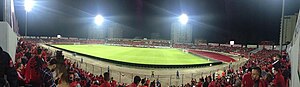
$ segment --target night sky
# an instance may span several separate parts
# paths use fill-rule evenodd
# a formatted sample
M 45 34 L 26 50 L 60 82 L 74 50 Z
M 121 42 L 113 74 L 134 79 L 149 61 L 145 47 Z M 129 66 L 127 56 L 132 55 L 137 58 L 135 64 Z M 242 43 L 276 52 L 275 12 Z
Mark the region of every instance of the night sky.
M 279 38 L 280 24 L 282 0 L 36 0 L 36 5 L 28 15 L 28 36 L 55 36 L 60 33 L 62 36 L 81 37 L 85 38 L 88 34 L 86 33 L 90 26 L 94 26 L 94 22 L 93 18 L 98 14 L 102 14 L 107 21 L 119 23 L 133 28 L 132 30 L 128 30 L 128 34 L 124 33 L 125 38 L 144 37 L 150 38 L 150 33 L 160 33 L 162 39 L 170 39 L 171 23 L 177 21 L 177 17 L 182 13 L 186 13 L 189 17 L 189 23 L 194 25 L 193 34 L 193 39 L 202 39 L 211 42 L 227 43 L 231 40 L 235 40 L 238 43 L 242 43 L 253 44 L 258 43 L 261 41 L 272 41 L 278 44 Z M 25 27 L 25 11 L 23 5 L 23 0 L 15 0 L 15 7 L 20 29 L 20 34 L 24 35 Z M 285 9 L 285 15 L 293 14 L 298 12 L 300 7 L 300 0 L 286 0 Z

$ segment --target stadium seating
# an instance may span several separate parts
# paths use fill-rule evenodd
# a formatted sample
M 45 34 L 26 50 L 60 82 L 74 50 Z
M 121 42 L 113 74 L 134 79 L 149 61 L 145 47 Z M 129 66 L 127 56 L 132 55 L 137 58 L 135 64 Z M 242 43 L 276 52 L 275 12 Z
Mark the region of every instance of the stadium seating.
M 278 68 L 281 73 L 279 74 L 284 76 L 285 85 L 287 86 L 290 78 L 290 62 L 286 58 L 287 54 L 285 52 L 283 56 L 277 56 L 279 51 L 264 49 L 254 54 L 251 54 L 249 59 L 245 65 L 241 66 L 239 70 L 233 70 L 232 68 L 228 68 L 222 73 L 214 73 L 208 76 L 199 78 L 198 82 L 196 79 L 192 79 L 190 83 L 182 84 L 182 86 L 189 87 L 193 87 L 195 86 L 202 87 L 198 85 L 215 85 L 215 87 L 239 87 L 242 83 L 243 75 L 246 74 L 247 70 L 254 66 L 261 67 L 264 78 L 261 78 L 266 81 L 264 82 L 268 85 L 276 86 L 278 82 L 275 76 L 275 79 L 269 79 L 269 75 L 272 77 L 276 75 L 272 72 L 272 68 Z M 33 55 L 37 53 L 38 49 L 43 49 L 41 56 L 45 62 L 52 58 L 57 58 L 52 56 L 54 53 L 43 48 L 41 48 L 35 43 L 42 42 L 56 42 L 54 43 L 61 42 L 63 43 L 68 42 L 84 42 L 88 43 L 90 41 L 78 40 L 45 40 L 29 39 L 23 40 L 25 39 L 20 39 L 18 46 L 16 50 L 16 65 L 22 63 L 26 68 L 27 62 Z M 97 87 L 104 82 L 102 75 L 95 75 L 91 73 L 79 68 L 76 62 L 72 63 L 69 59 L 64 59 L 64 65 L 67 66 L 70 77 L 74 76 L 74 79 L 69 82 L 70 87 L 74 87 L 78 85 L 85 87 L 91 86 L 92 87 Z M 225 47 L 217 46 L 219 47 L 211 46 L 197 46 L 197 49 L 217 51 L 230 53 L 231 52 L 237 52 L 243 54 L 249 54 L 247 53 L 254 49 L 248 49 L 232 47 Z M 211 57 L 224 59 L 225 56 L 221 56 L 216 54 L 207 53 L 203 51 L 191 50 L 189 51 L 191 52 Z M 128 83 L 110 83 L 113 85 L 120 87 L 125 87 Z M 190 48 L 193 46 L 183 45 L 176 45 L 176 47 L 185 48 Z M 28 72 L 24 72 L 25 68 L 24 70 L 20 70 L 20 75 L 23 76 Z M 91 43 L 103 43 L 103 41 L 91 41 Z M 25 84 L 19 84 L 22 85 L 29 85 L 33 83 L 27 83 Z M 132 44 L 141 44 L 141 42 L 131 43 Z M 228 62 L 234 60 L 223 60 Z M 212 82 L 207 79 L 213 79 Z M 55 84 L 59 84 L 58 80 Z M 275 63 L 280 63 L 279 66 Z M 150 85 L 146 83 L 147 87 Z M 151 81 L 146 81 L 149 82 Z M 154 85 L 150 86 L 151 87 Z
M 197 50 L 189 50 L 189 52 L 200 56 L 203 56 L 214 59 L 214 60 L 218 60 L 224 62 L 234 62 L 237 61 L 233 59 L 228 56 L 223 55 L 221 54 L 210 52 L 203 51 Z

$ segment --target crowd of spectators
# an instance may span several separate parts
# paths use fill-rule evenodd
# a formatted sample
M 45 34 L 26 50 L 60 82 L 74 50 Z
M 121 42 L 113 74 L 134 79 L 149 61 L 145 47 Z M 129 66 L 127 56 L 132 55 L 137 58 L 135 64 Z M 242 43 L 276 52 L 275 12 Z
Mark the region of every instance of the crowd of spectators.
M 124 45 L 138 47 L 148 47 L 163 46 L 168 47 L 170 46 L 170 42 L 167 40 L 142 40 L 138 39 L 140 40 L 128 39 L 109 39 L 105 42 L 108 44 L 113 44 Z
M 1 59 L 7 59 L 6 61 L 7 66 L 0 66 L 4 68 L 0 74 L 4 74 L 7 75 L 7 84 L 1 77 L 0 85 L 9 85 L 12 87 L 22 86 L 29 87 L 67 87 L 65 86 L 74 87 L 138 87 L 161 87 L 160 82 L 155 80 L 151 82 L 148 78 L 140 78 L 139 76 L 135 76 L 133 82 L 129 84 L 117 82 L 110 74 L 109 71 L 104 73 L 103 75 L 96 75 L 79 68 L 78 63 L 70 61 L 63 56 L 61 51 L 53 52 L 47 49 L 40 47 L 36 44 L 36 41 L 28 40 L 25 41 L 21 39 L 18 43 L 16 51 L 15 60 L 15 64 L 13 64 L 11 59 L 4 51 L 0 50 Z M 283 55 L 278 55 L 279 52 L 275 50 L 268 50 L 264 49 L 254 54 L 251 54 L 246 64 L 241 66 L 237 71 L 230 67 L 222 72 L 211 73 L 210 75 L 197 79 L 192 79 L 190 83 L 182 84 L 182 86 L 187 87 L 254 87 L 288 87 L 291 71 L 290 61 L 287 58 L 288 54 L 283 52 Z M 218 49 L 227 49 L 222 47 Z
M 34 38 L 26 38 L 27 41 L 35 42 L 36 43 L 42 43 L 57 44 L 78 44 L 76 43 L 81 44 L 104 44 L 105 42 L 104 40 L 100 40 L 99 38 L 99 40 L 95 39 L 86 39 L 70 38 L 52 38 L 54 39 L 50 38 L 38 38 L 40 39 Z
M 241 66 L 238 70 L 235 70 L 231 68 L 229 68 L 221 73 L 220 72 L 212 73 L 210 75 L 200 78 L 199 78 L 198 82 L 196 79 L 192 79 L 190 83 L 184 84 L 185 87 L 195 87 L 193 86 L 200 87 L 288 87 L 291 74 L 291 69 L 290 62 L 287 58 L 288 54 L 284 52 L 282 56 L 277 54 L 280 52 L 276 50 L 268 50 L 264 49 L 254 54 L 251 54 L 251 56 L 245 65 Z
M 27 41 L 20 40 L 18 43 L 17 51 L 15 59 L 15 63 L 14 67 L 16 71 L 17 83 L 15 83 L 19 86 L 32 87 L 85 87 L 137 87 L 141 83 L 145 87 L 161 87 L 159 81 L 150 82 L 150 80 L 145 78 L 141 78 L 135 75 L 133 83 L 130 84 L 118 82 L 111 77 L 109 71 L 106 72 L 102 75 L 96 75 L 79 68 L 78 63 L 74 62 L 73 63 L 69 60 L 64 57 L 61 51 L 52 52 L 47 49 L 40 47 L 33 41 Z
M 241 55 L 239 56 L 246 57 L 246 59 L 249 55 L 249 52 L 255 49 L 256 48 L 249 48 L 241 47 L 225 46 L 221 46 L 205 45 L 201 45 L 185 44 L 173 44 L 173 47 L 176 48 L 190 49 L 190 48 L 194 49 L 207 50 L 219 52 L 223 52 L 232 54 L 237 55 Z

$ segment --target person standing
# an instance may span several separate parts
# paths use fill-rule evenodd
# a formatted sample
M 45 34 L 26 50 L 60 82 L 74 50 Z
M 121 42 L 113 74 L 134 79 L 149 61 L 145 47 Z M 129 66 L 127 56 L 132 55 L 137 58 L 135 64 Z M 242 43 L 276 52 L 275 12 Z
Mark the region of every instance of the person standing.
M 242 80 L 241 87 L 253 87 L 253 86 L 254 82 L 253 84 L 254 80 L 253 82 L 252 78 L 251 74 L 252 76 L 252 70 L 250 67 L 247 71 L 247 73 L 243 75 Z
M 267 86 L 264 80 L 260 78 L 261 76 L 261 69 L 258 67 L 254 67 L 253 69 L 252 67 L 252 72 L 251 76 L 253 81 L 254 81 L 253 87 L 267 87 Z
M 275 78 L 274 79 L 272 83 L 274 84 L 271 84 L 275 87 L 285 87 L 286 85 L 285 86 L 285 81 L 283 76 L 280 70 L 279 71 L 279 67 L 278 69 L 274 69 Z
M 99 86 L 102 87 L 111 87 L 111 84 L 109 83 L 110 77 L 109 72 L 105 72 L 104 75 L 104 82 Z
M 134 78 L 134 82 L 127 86 L 130 87 L 138 87 L 139 83 L 140 83 L 141 79 L 139 76 L 135 76 Z
M 7 52 L 3 51 L 3 50 L 0 46 L 0 87 L 2 87 L 6 85 L 7 84 L 6 81 L 8 81 L 8 83 L 10 86 L 11 87 L 18 87 L 18 75 L 16 69 L 15 70 L 13 62 L 10 56 Z M 6 76 L 8 78 L 5 78 L 5 74 Z
M 56 59 L 52 59 L 48 62 L 48 66 L 43 68 L 41 68 L 40 73 L 41 71 L 42 80 L 43 84 L 41 85 L 44 87 L 54 87 L 58 86 L 55 84 L 55 80 L 54 80 L 52 72 L 54 72 L 56 68 L 57 60 Z

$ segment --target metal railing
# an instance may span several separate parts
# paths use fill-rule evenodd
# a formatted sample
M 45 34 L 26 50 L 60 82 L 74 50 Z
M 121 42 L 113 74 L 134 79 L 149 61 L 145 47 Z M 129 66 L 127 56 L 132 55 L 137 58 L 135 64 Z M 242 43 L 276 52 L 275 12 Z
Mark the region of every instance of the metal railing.
M 179 79 L 178 76 L 177 76 L 175 71 L 174 74 L 166 75 L 148 75 L 142 74 L 128 73 L 123 71 L 115 70 L 110 69 L 109 72 L 112 78 L 113 77 L 117 82 L 121 83 L 125 83 L 129 84 L 133 82 L 134 75 L 135 76 L 139 76 L 142 78 L 148 78 L 152 81 L 155 80 L 159 80 L 162 85 L 166 86 L 166 85 L 170 86 L 175 85 L 175 86 L 179 86 L 182 84 L 191 83 L 189 82 L 193 79 L 197 79 L 198 82 L 199 80 L 199 78 L 204 77 L 208 75 L 212 75 L 212 73 L 222 71 L 228 68 L 229 64 L 225 64 L 221 65 L 216 65 L 219 67 L 217 68 L 212 66 L 213 68 L 209 71 L 205 71 L 197 73 L 183 74 L 179 74 Z M 80 60 L 67 57 L 73 64 L 73 62 L 78 63 L 78 68 L 80 68 L 95 75 L 102 75 L 103 73 L 108 71 L 108 67 L 102 67 L 98 65 L 94 65 L 90 63 L 86 62 L 81 62 Z M 239 69 L 239 67 L 245 64 L 247 62 L 245 61 L 241 61 L 243 62 L 232 63 L 232 67 L 234 70 Z M 219 74 L 221 74 L 220 72 Z M 223 67 L 220 67 L 221 66 Z

